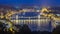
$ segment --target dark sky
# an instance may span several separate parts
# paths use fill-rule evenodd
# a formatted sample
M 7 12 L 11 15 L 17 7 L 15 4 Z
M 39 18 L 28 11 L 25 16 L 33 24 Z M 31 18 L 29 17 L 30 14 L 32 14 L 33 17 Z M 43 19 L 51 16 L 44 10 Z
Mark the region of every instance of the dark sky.
M 24 5 L 48 5 L 51 6 L 49 5 L 54 6 L 60 6 L 60 0 L 0 0 L 0 4 L 7 5 L 17 5 L 15 6 Z

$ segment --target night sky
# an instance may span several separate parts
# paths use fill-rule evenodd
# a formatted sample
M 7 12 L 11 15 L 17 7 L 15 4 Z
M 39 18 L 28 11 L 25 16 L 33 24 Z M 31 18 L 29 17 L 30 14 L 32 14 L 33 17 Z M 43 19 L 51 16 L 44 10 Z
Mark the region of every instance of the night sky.
M 7 5 L 15 6 L 24 5 L 40 5 L 43 6 L 41 5 L 52 6 L 60 6 L 60 0 L 0 0 L 0 4 Z

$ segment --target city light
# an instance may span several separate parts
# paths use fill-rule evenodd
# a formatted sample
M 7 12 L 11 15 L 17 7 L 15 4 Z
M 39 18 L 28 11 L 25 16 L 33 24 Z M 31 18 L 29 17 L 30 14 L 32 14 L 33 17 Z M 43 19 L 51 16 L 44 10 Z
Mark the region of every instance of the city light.
M 6 23 L 10 26 L 8 26 L 9 28 L 6 28 L 13 32 L 15 30 L 18 31 L 15 29 L 15 26 L 13 24 L 37 24 L 38 27 L 37 28 L 39 28 L 39 29 L 36 29 L 39 30 L 40 29 L 41 30 L 41 28 L 39 28 L 39 27 L 44 26 L 45 27 L 45 25 L 49 23 L 49 21 L 51 21 L 52 20 L 52 26 L 55 28 L 57 25 L 56 25 L 56 22 L 59 22 L 60 21 L 60 18 L 57 18 L 56 15 L 52 13 L 48 13 L 51 12 L 52 10 L 48 10 L 49 9 L 44 7 L 44 8 L 41 9 L 39 10 L 36 10 L 37 13 L 40 13 L 36 16 L 31 17 L 29 16 L 29 17 L 19 16 L 19 15 L 15 15 L 15 14 L 22 14 L 22 13 L 25 15 L 26 12 L 30 12 L 29 9 L 23 9 L 23 10 L 19 10 L 19 11 L 8 10 L 8 12 L 4 15 L 2 14 L 0 15 L 0 19 L 3 19 L 3 18 L 6 19 Z M 34 12 L 34 11 L 31 11 L 31 12 Z M 14 17 L 12 16 L 15 15 Z M 14 20 L 12 18 L 14 18 Z M 34 10 L 34 9 L 31 9 Z M 12 20 L 11 20 L 12 19 Z M 2 22 L 2 21 L 1 21 Z M 49 26 L 48 27 L 49 27 Z M 13 30 L 14 29 L 14 30 Z

